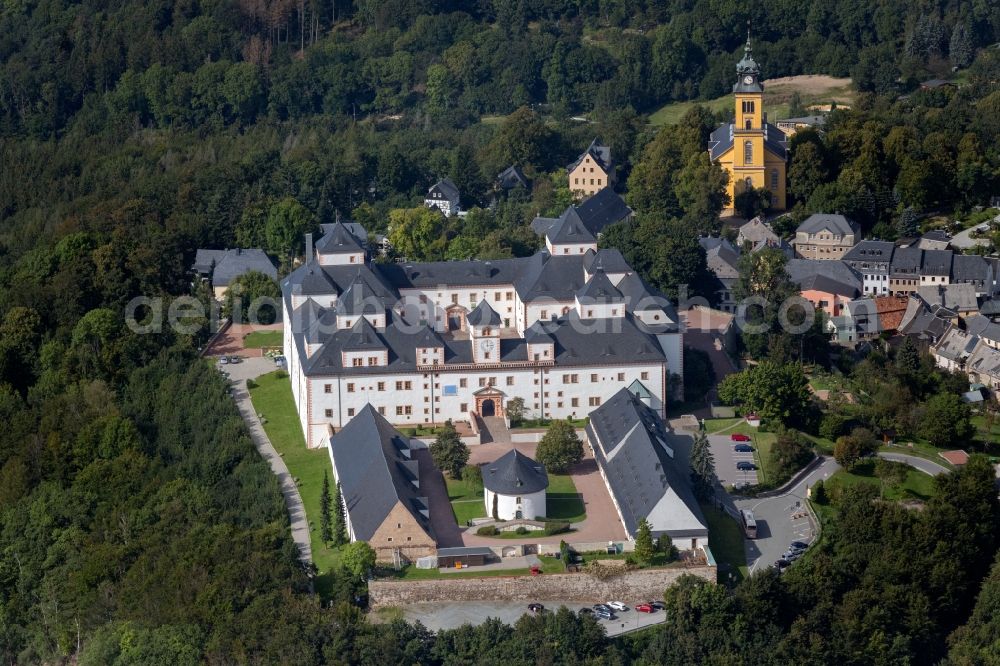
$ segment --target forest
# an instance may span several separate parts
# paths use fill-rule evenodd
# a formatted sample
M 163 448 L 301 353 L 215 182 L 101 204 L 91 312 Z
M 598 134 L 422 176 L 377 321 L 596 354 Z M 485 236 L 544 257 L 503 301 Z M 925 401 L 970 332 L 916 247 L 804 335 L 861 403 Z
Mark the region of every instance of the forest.
M 705 158 L 704 138 L 724 115 L 697 106 L 679 124 L 653 128 L 647 115 L 667 102 L 712 99 L 729 92 L 750 19 L 755 56 L 768 78 L 806 73 L 852 77 L 859 92 L 856 106 L 832 112 L 825 133 L 803 132 L 793 140 L 788 182 L 796 205 L 790 222 L 816 210 L 841 210 L 884 239 L 908 234 L 924 214 L 941 210 L 961 214 L 987 202 L 1000 180 L 1000 7 L 987 0 L 737 3 L 730 0 L 274 0 L 82 0 L 8 0 L 0 5 L 0 414 L 0 658 L 5 663 L 150 664 L 239 663 L 353 664 L 712 663 L 977 664 L 995 658 L 1000 580 L 997 503 L 989 468 L 979 459 L 944 479 L 926 511 L 914 513 L 877 502 L 862 489 L 841 499 L 838 521 L 814 554 L 782 578 L 764 572 L 731 589 L 688 582 L 666 594 L 674 622 L 652 631 L 611 642 L 593 621 L 562 612 L 434 634 L 417 625 L 370 623 L 353 602 L 357 581 L 342 579 L 323 602 L 310 593 L 311 573 L 299 565 L 277 484 L 251 443 L 222 378 L 196 357 L 208 331 L 138 335 L 124 326 L 124 306 L 135 296 L 208 295 L 191 281 L 189 267 L 197 247 L 261 246 L 289 269 L 305 232 L 342 214 L 396 239 L 412 259 L 527 255 L 539 246 L 527 223 L 537 214 L 558 215 L 571 201 L 563 169 L 597 135 L 613 148 L 620 186 L 637 218 L 605 235 L 647 279 L 673 297 L 688 289 L 712 296 L 697 232 L 719 233 L 720 173 Z M 459 184 L 468 217 L 445 219 L 416 209 L 427 187 L 444 175 Z M 492 188 L 496 173 L 514 163 L 532 178 L 531 190 L 502 196 Z M 953 72 L 963 79 L 959 88 L 920 91 L 919 81 Z

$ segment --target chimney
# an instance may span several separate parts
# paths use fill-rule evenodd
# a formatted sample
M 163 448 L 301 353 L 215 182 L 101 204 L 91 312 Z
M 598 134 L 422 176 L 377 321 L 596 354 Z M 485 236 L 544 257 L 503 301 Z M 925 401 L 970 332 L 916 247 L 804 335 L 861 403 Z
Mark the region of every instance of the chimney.
M 312 260 L 313 256 L 314 249 L 313 244 L 313 236 L 311 232 L 305 234 L 306 249 L 305 250 L 305 262 L 308 263 Z

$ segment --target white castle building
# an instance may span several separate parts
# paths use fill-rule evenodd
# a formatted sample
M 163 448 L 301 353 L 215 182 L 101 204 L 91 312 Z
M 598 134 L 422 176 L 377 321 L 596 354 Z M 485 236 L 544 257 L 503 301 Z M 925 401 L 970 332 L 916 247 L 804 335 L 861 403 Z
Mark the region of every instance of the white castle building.
M 526 418 L 581 418 L 636 380 L 650 392 L 650 406 L 662 416 L 669 385 L 680 391 L 680 382 L 671 383 L 671 375 L 682 376 L 683 331 L 671 302 L 647 285 L 627 264 L 618 250 L 598 249 L 595 235 L 578 215 L 565 215 L 544 231 L 546 248 L 529 257 L 503 260 L 385 264 L 370 262 L 358 225 L 324 225 L 324 234 L 314 248 L 308 236 L 306 262 L 282 281 L 284 333 L 283 344 L 295 402 L 308 446 L 321 447 L 369 403 L 395 426 L 413 426 L 504 415 L 511 398 L 522 398 Z

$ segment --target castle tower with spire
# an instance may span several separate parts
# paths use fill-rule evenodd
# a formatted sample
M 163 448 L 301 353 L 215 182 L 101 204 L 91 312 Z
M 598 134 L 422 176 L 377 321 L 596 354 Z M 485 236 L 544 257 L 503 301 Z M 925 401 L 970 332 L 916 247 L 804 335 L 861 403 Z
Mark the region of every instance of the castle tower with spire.
M 728 192 L 731 203 L 722 215 L 733 215 L 735 198 L 750 189 L 767 190 L 770 196 L 770 208 L 778 212 L 786 208 L 787 139 L 784 133 L 775 126 L 768 123 L 763 108 L 763 86 L 760 67 L 753 57 L 749 25 L 744 55 L 736 65 L 737 79 L 733 86 L 734 104 L 734 121 L 721 124 L 711 135 L 708 147 L 711 159 L 729 174 Z

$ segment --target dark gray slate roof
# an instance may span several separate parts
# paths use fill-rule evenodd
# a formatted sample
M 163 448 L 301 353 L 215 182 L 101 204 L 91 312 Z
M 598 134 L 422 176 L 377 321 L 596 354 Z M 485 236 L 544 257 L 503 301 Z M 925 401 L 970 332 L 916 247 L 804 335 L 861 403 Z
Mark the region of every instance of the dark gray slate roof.
M 549 482 L 544 466 L 515 449 L 513 449 L 495 461 L 482 467 L 483 484 L 486 489 L 502 495 L 517 495 L 534 493 L 547 489 Z
M 989 276 L 990 264 L 982 257 L 978 255 L 970 255 L 954 254 L 951 269 L 952 271 L 951 278 L 953 282 L 985 282 Z
M 854 222 L 847 219 L 844 215 L 836 214 L 817 213 L 812 215 L 802 222 L 797 229 L 797 232 L 816 233 L 820 232 L 824 230 L 828 230 L 835 234 L 843 235 L 852 234 L 856 235 L 860 233 L 860 227 Z
M 544 296 L 559 301 L 571 301 L 584 284 L 583 263 L 585 255 L 552 256 L 547 253 L 538 253 L 528 259 L 515 283 L 515 287 L 522 301 L 528 302 Z
M 924 250 L 921 265 L 921 275 L 949 276 L 951 272 L 951 267 L 953 252 L 949 250 Z
M 570 207 L 560 218 L 545 234 L 551 244 L 571 244 L 592 243 L 596 242 L 596 235 L 590 231 L 584 223 L 575 207 Z
M 577 212 L 586 227 L 595 235 L 602 232 L 606 227 L 628 218 L 633 213 L 621 197 L 610 186 L 602 189 L 577 206 Z
M 346 351 L 383 350 L 387 348 L 386 344 L 372 325 L 366 318 L 360 317 L 350 330 L 340 347 L 341 350 Z
M 614 248 L 609 248 L 605 249 L 599 249 L 596 253 L 590 250 L 584 254 L 583 265 L 584 269 L 591 273 L 595 273 L 599 270 L 608 273 L 626 273 L 631 271 L 631 268 L 619 250 Z
M 459 191 L 456 185 L 448 178 L 444 178 L 432 186 L 428 192 L 428 199 L 436 192 L 441 194 L 443 198 L 449 201 L 458 201 L 460 197 Z
M 413 288 L 435 288 L 442 285 L 461 286 L 512 284 L 522 269 L 523 259 L 503 259 L 487 261 L 469 260 L 398 264 L 376 264 L 375 268 L 385 281 L 396 289 Z
M 623 388 L 609 400 L 591 413 L 587 431 L 598 464 L 603 471 L 610 491 L 614 497 L 629 535 L 635 535 L 639 519 L 646 517 L 655 532 L 667 532 L 673 537 L 707 535 L 706 521 L 689 487 L 687 461 L 674 460 L 675 453 L 671 438 L 663 422 L 655 412 L 627 389 Z
M 735 127 L 733 123 L 723 123 L 711 133 L 709 141 L 709 150 L 711 159 L 716 160 L 732 147 L 734 142 L 734 131 Z M 787 137 L 784 132 L 777 127 L 769 123 L 764 123 L 763 127 L 765 142 L 765 147 L 768 151 L 782 159 L 786 159 L 787 149 Z
M 518 166 L 512 165 L 501 172 L 497 177 L 497 183 L 500 188 L 504 190 L 511 190 L 519 187 L 530 188 L 530 182 Z
M 952 311 L 978 311 L 978 303 L 974 285 L 969 283 L 958 283 L 947 285 L 925 285 L 918 287 L 917 294 L 930 305 L 940 305 Z
M 348 220 L 339 220 L 334 223 L 325 223 L 320 225 L 322 233 L 326 234 L 330 233 L 337 224 L 343 225 L 356 238 L 363 243 L 367 243 L 368 233 L 364 226 L 359 223 Z
M 192 269 L 197 272 L 203 274 L 210 274 L 216 263 L 225 255 L 228 250 L 204 249 L 197 249 L 196 256 Z
M 699 238 L 699 242 L 706 251 L 706 260 L 708 268 L 720 279 L 734 279 L 738 277 L 738 271 L 739 253 L 729 241 L 722 238 L 704 236 Z
M 951 236 L 943 230 L 937 229 L 933 229 L 923 234 L 920 238 L 934 241 L 947 242 L 951 241 Z
M 844 262 L 836 260 L 825 260 L 791 259 L 786 263 L 786 269 L 792 281 L 798 284 L 803 289 L 813 289 L 846 295 L 850 295 L 854 292 L 860 292 L 862 288 L 862 279 L 859 274 Z
M 345 505 L 356 539 L 369 540 L 383 523 L 397 502 L 402 503 L 428 534 L 432 535 L 430 522 L 420 511 L 427 508 L 427 501 L 412 482 L 419 479 L 417 461 L 410 458 L 409 440 L 400 433 L 368 403 L 340 432 L 331 437 L 330 448 Z
M 385 294 L 377 293 L 364 278 L 361 270 L 358 270 L 354 279 L 340 296 L 337 301 L 335 308 L 338 315 L 383 314 L 387 306 L 384 300 Z
M 922 263 L 922 255 L 923 251 L 915 247 L 901 247 L 894 250 L 890 265 L 890 274 L 903 274 L 908 275 L 917 274 L 921 267 Z
M 589 154 L 594 160 L 606 172 L 610 172 L 613 165 L 610 147 L 599 144 L 599 138 L 594 138 L 588 147 L 572 164 L 567 167 L 567 171 L 573 171 Z
M 892 242 L 873 240 L 862 240 L 844 254 L 843 261 L 863 263 L 883 263 L 888 264 L 891 260 L 895 246 Z
M 983 302 L 980 308 L 980 314 L 988 316 L 996 316 L 1000 315 L 1000 299 L 996 300 L 991 299 Z
M 316 250 L 324 254 L 346 254 L 362 252 L 366 239 L 356 237 L 346 225 L 338 222 L 331 225 L 324 225 L 328 228 L 316 244 Z
M 470 312 L 467 314 L 466 319 L 469 324 L 476 327 L 487 326 L 499 326 L 502 320 L 499 314 L 490 306 L 488 302 L 484 299 Z
M 250 272 L 257 272 L 265 274 L 273 279 L 277 279 L 277 272 L 272 262 L 261 249 L 231 249 L 225 251 L 223 255 L 217 259 L 212 274 L 212 286 L 225 286 L 237 278 Z
M 623 295 L 611 282 L 607 275 L 602 271 L 597 271 L 582 289 L 577 294 L 578 298 L 582 301 L 607 303 L 610 302 L 622 302 L 624 299 Z

